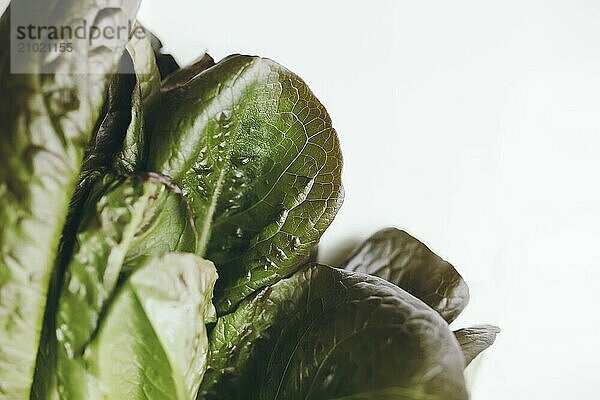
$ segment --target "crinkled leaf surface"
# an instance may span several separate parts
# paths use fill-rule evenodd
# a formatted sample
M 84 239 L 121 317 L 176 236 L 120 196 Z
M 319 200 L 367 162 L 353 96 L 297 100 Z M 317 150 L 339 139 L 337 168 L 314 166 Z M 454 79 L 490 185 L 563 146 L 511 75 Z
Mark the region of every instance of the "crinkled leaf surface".
M 450 323 L 457 317 L 467 304 L 469 299 L 469 293 L 468 286 L 452 265 L 435 254 L 425 245 L 404 231 L 393 228 L 387 228 L 374 234 L 356 249 L 343 264 L 342 268 L 353 271 L 363 272 L 381 277 L 397 285 L 420 299 L 440 313 L 444 319 Z
M 185 400 L 194 398 L 206 367 L 208 344 L 205 323 L 214 321 L 215 311 L 211 301 L 213 288 L 217 275 L 213 264 L 194 255 L 185 253 L 170 253 L 150 258 L 121 285 L 103 317 L 96 335 L 81 353 L 73 353 L 85 369 L 81 379 L 67 384 L 86 386 L 85 397 L 63 397 L 77 399 L 164 399 Z
M 56 347 L 55 360 L 43 366 L 45 370 L 36 378 L 48 381 L 55 378 L 51 375 L 56 371 L 58 392 L 63 398 L 84 399 L 89 397 L 88 386 L 78 384 L 83 381 L 87 371 L 85 361 L 77 356 L 83 353 L 100 325 L 100 320 L 112 298 L 118 282 L 135 270 L 150 256 L 171 251 L 195 251 L 196 238 L 189 212 L 183 197 L 163 178 L 150 174 L 145 180 L 137 178 L 119 178 L 107 176 L 95 186 L 85 204 L 72 258 L 66 268 L 63 286 L 58 302 L 55 327 L 56 338 L 48 338 Z M 45 398 L 44 394 L 38 393 L 38 398 Z
M 323 399 L 351 397 L 365 399 L 426 399 L 435 394 L 446 400 L 467 399 L 463 376 L 464 360 L 458 344 L 442 318 L 424 303 L 396 286 L 378 277 L 315 265 L 260 291 L 242 302 L 234 312 L 220 318 L 210 335 L 209 366 L 197 399 L 287 399 Z
M 89 140 L 104 99 L 103 95 L 124 49 L 126 39 L 116 40 L 117 48 L 107 51 L 87 44 L 86 40 L 77 41 L 76 51 L 62 53 L 50 60 L 43 53 L 29 53 L 28 63 L 33 71 L 41 70 L 50 63 L 61 74 L 10 74 L 10 7 L 0 21 L 0 219 L 0 336 L 0 398 L 19 399 L 29 397 L 46 301 L 46 296 L 61 233 L 66 217 L 70 198 L 75 186 L 80 169 L 85 145 Z M 111 4 L 111 12 L 106 12 L 107 3 L 66 1 L 50 2 L 39 0 L 21 0 L 19 7 L 41 15 L 48 15 L 47 26 L 70 25 L 86 16 L 104 24 L 109 17 L 112 23 L 124 24 L 133 19 L 139 5 L 137 0 Z M 95 74 L 69 74 L 69 71 L 80 71 L 93 64 Z
M 83 204 L 96 182 L 112 171 L 130 173 L 141 168 L 145 151 L 145 142 L 142 131 L 146 125 L 144 115 L 151 114 L 158 100 L 160 82 L 152 49 L 148 40 L 134 37 L 128 43 L 118 68 L 119 73 L 114 75 L 108 88 L 106 98 L 91 139 L 86 148 L 78 183 L 71 201 L 67 222 L 64 226 L 55 269 L 48 292 L 44 324 L 36 368 L 33 392 L 39 398 L 45 398 L 42 394 L 50 391 L 55 385 L 53 381 L 54 376 L 49 365 L 56 363 L 46 357 L 54 357 L 52 341 L 55 331 L 55 316 L 65 265 L 71 257 L 75 233 L 78 227 Z
M 80 179 L 74 199 L 74 203 L 82 202 L 93 183 L 109 171 L 117 171 L 125 174 L 143 170 L 147 147 L 144 130 L 149 129 L 159 101 L 160 79 L 153 50 L 149 39 L 138 37 L 134 35 L 127 44 L 119 66 L 120 74 L 115 74 L 108 88 L 104 105 L 90 141 L 86 149 L 80 175 Z
M 493 344 L 497 335 L 501 331 L 498 327 L 491 325 L 481 325 L 472 327 L 460 329 L 454 332 L 455 335 L 462 349 L 465 359 L 466 366 L 468 365 L 482 352 Z
M 191 74 L 185 85 L 178 85 L 162 94 L 160 115 L 151 140 L 148 169 L 171 176 L 182 188 L 191 201 L 199 233 L 199 254 L 214 261 L 220 276 L 215 294 L 217 309 L 220 314 L 230 311 L 234 305 L 256 290 L 294 272 L 308 256 L 310 250 L 330 223 L 341 203 L 342 191 L 340 179 L 342 162 L 337 135 L 324 108 L 300 78 L 272 61 L 261 58 L 237 55 L 228 58 L 196 75 Z M 169 80 L 178 80 L 176 72 Z

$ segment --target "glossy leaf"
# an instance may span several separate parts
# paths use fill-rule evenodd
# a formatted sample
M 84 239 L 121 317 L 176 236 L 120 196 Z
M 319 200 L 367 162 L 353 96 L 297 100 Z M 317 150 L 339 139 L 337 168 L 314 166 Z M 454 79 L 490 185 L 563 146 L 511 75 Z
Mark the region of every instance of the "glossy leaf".
M 331 222 L 341 204 L 342 192 L 340 179 L 342 162 L 337 136 L 326 111 L 300 78 L 271 60 L 239 55 L 230 57 L 196 75 L 190 74 L 184 86 L 177 86 L 163 93 L 160 116 L 152 136 L 149 163 L 149 169 L 170 176 L 180 185 L 192 204 L 199 233 L 199 254 L 215 262 L 220 276 L 215 295 L 219 314 L 231 311 L 234 305 L 256 290 L 293 273 L 306 260 L 311 249 Z M 168 81 L 177 80 L 177 72 Z
M 262 290 L 240 304 L 234 312 L 220 318 L 210 335 L 209 369 L 201 386 L 198 399 L 270 399 L 331 399 L 335 398 L 402 399 L 430 398 L 434 394 L 446 400 L 467 399 L 463 376 L 464 360 L 458 344 L 442 318 L 421 301 L 394 285 L 380 278 L 319 265 L 315 265 Z
M 70 198 L 76 184 L 83 157 L 84 147 L 90 138 L 104 100 L 103 95 L 124 49 L 126 38 L 115 40 L 116 48 L 107 52 L 83 39 L 75 39 L 77 51 L 60 53 L 50 60 L 39 53 L 29 53 L 27 62 L 32 71 L 40 71 L 51 65 L 61 74 L 10 74 L 10 7 L 0 21 L 0 219 L 0 364 L 0 391 L 4 398 L 15 399 L 27 398 L 30 392 L 50 277 L 52 273 L 60 236 L 65 222 Z M 111 6 L 111 13 L 104 12 L 108 4 L 92 2 L 49 2 L 38 0 L 21 0 L 18 6 L 36 15 L 47 15 L 47 26 L 67 26 L 86 17 L 93 17 L 101 24 L 107 19 L 123 24 L 133 19 L 140 1 L 130 1 Z M 95 74 L 69 74 L 93 66 Z
M 493 344 L 497 335 L 501 331 L 498 327 L 491 325 L 482 325 L 460 329 L 454 332 L 455 335 L 462 349 L 465 359 L 466 366 L 468 365 L 482 352 Z
M 61 391 L 61 398 L 84 399 L 172 399 L 176 400 L 193 399 L 205 371 L 208 345 L 205 323 L 214 321 L 215 311 L 211 302 L 213 287 L 217 277 L 214 265 L 191 254 L 171 253 L 162 256 L 148 258 L 119 288 L 102 319 L 97 333 L 82 351 L 73 351 L 74 362 L 81 363 L 82 375 L 76 380 L 66 381 L 65 385 L 77 389 L 67 393 L 82 393 L 85 397 L 69 397 Z
M 456 318 L 468 303 L 469 295 L 468 287 L 460 275 L 451 264 L 437 256 L 425 245 L 405 232 L 394 228 L 388 228 L 375 233 L 355 250 L 341 266 L 346 269 L 379 276 L 397 285 L 420 299 L 440 313 L 444 319 L 450 323 Z
M 83 380 L 85 375 L 85 362 L 73 356 L 84 353 L 86 347 L 99 327 L 101 318 L 112 298 L 118 282 L 135 270 L 150 256 L 171 251 L 195 251 L 196 237 L 186 203 L 169 182 L 156 175 L 151 175 L 145 180 L 134 178 L 116 178 L 109 176 L 95 186 L 85 205 L 77 235 L 77 241 L 72 258 L 66 269 L 62 291 L 59 298 L 56 319 L 56 372 L 58 377 L 57 388 L 61 397 L 77 399 L 89 398 L 89 393 L 78 391 L 89 389 L 84 386 L 73 384 Z M 45 374 L 50 375 L 53 365 L 44 365 Z M 39 379 L 50 379 L 41 375 Z

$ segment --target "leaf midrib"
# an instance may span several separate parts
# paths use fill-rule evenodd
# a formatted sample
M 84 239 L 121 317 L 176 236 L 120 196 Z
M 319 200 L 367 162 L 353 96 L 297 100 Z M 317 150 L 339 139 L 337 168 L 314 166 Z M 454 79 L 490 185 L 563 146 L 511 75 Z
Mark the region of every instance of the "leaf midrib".
M 219 177 L 216 183 L 209 207 L 203 222 L 202 227 L 198 241 L 198 254 L 203 257 L 205 256 L 207 246 L 211 235 L 213 218 L 220 195 L 222 191 L 225 174 L 229 167 L 230 163 L 229 159 L 232 150 L 228 150 L 228 157 L 226 163 L 221 170 Z M 230 148 L 234 146 L 230 146 Z
M 239 130 L 238 121 L 236 121 L 231 139 L 225 155 L 225 159 L 214 189 L 209 207 L 203 221 L 201 230 L 198 238 L 197 253 L 200 257 L 205 258 L 207 249 L 211 236 L 213 225 L 213 221 L 217 206 L 223 187 L 225 176 L 231 166 L 231 155 L 239 137 Z M 253 64 L 253 63 L 246 64 L 233 76 L 231 85 L 229 85 L 230 91 L 234 87 L 238 80 Z M 236 97 L 232 92 L 232 103 L 235 102 Z M 212 138 L 209 135 L 207 139 Z

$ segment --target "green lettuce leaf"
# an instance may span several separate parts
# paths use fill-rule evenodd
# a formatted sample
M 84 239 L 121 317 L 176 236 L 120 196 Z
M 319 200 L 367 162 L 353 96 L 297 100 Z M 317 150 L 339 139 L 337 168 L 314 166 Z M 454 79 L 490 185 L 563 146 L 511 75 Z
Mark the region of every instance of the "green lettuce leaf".
M 54 365 L 53 357 L 52 338 L 55 332 L 55 317 L 64 269 L 71 256 L 76 232 L 81 216 L 82 206 L 96 182 L 112 172 L 130 173 L 140 168 L 145 156 L 145 141 L 142 132 L 146 124 L 144 116 L 153 114 L 157 103 L 160 83 L 152 49 L 149 40 L 134 36 L 128 43 L 118 68 L 119 73 L 114 75 L 108 88 L 106 98 L 91 139 L 86 148 L 78 183 L 71 201 L 67 221 L 63 229 L 54 275 L 48 292 L 44 326 L 36 366 L 33 391 L 37 398 L 44 398 L 43 393 L 47 393 L 55 386 L 52 371 L 47 365 Z
M 215 311 L 211 301 L 214 284 L 217 278 L 216 271 L 212 263 L 191 254 L 181 253 L 170 253 L 147 259 L 118 289 L 102 318 L 98 331 L 82 350 L 73 349 L 73 360 L 81 364 L 82 374 L 78 379 L 65 382 L 65 386 L 76 387 L 75 391 L 61 392 L 61 398 L 100 400 L 107 399 L 159 399 L 188 400 L 194 398 L 205 371 L 208 348 L 208 342 L 205 323 L 215 320 Z M 81 393 L 84 397 L 69 397 L 75 393 Z
M 150 129 L 159 102 L 160 86 L 160 77 L 149 38 L 138 38 L 135 34 L 127 44 L 119 66 L 119 74 L 115 74 L 107 90 L 106 99 L 91 140 L 87 146 L 82 166 L 77 190 L 74 196 L 71 213 L 85 197 L 93 184 L 104 175 L 112 171 L 127 174 L 144 170 L 147 143 L 144 131 Z
M 498 327 L 491 325 L 481 325 L 472 327 L 460 329 L 454 332 L 455 335 L 462 349 L 465 359 L 466 366 L 468 365 L 482 352 L 493 344 L 497 335 L 501 331 Z
M 161 89 L 164 91 L 169 91 L 175 89 L 181 89 L 198 76 L 203 71 L 215 65 L 214 59 L 209 54 L 205 53 L 191 64 L 182 68 L 175 74 L 169 76 L 163 80 Z
M 407 233 L 395 228 L 387 228 L 374 234 L 357 248 L 342 265 L 344 269 L 376 275 L 393 283 L 420 299 L 438 312 L 449 323 L 453 321 L 467 305 L 469 298 L 468 286 L 460 275 L 451 264 L 436 255 L 425 245 Z
M 210 335 L 209 365 L 197 399 L 270 399 L 327 399 L 348 396 L 365 399 L 426 399 L 437 396 L 446 400 L 467 399 L 463 375 L 464 359 L 457 342 L 441 317 L 424 303 L 396 286 L 380 278 L 319 265 L 314 265 L 260 291 L 242 302 L 234 312 L 220 318 Z
M 125 173 L 145 170 L 145 166 L 147 154 L 147 132 L 152 129 L 160 101 L 160 90 L 161 80 L 154 52 L 149 39 L 133 36 L 127 44 L 127 51 L 132 61 L 135 74 L 135 83 L 132 90 L 129 110 L 130 114 L 130 123 L 125 134 L 125 138 L 115 161 L 115 170 Z
M 86 148 L 80 174 L 79 183 L 74 198 L 76 203 L 84 198 L 95 181 L 113 167 L 114 158 L 121 149 L 127 128 L 131 121 L 131 97 L 135 82 L 135 76 L 131 74 L 115 74 L 107 90 L 106 98 L 91 139 Z M 126 52 L 122 57 L 119 69 L 126 69 L 133 68 L 131 57 Z
M 301 266 L 337 212 L 342 200 L 341 174 L 342 160 L 337 136 L 327 112 L 302 80 L 294 74 L 270 60 L 255 57 L 235 55 L 228 58 L 214 66 L 194 75 L 183 69 L 185 85 L 176 85 L 162 94 L 160 115 L 151 138 L 149 161 L 149 170 L 166 174 L 176 181 L 190 200 L 195 214 L 199 235 L 198 254 L 211 260 L 217 265 L 220 277 L 215 292 L 217 311 L 221 314 L 231 311 L 236 304 L 256 290 L 291 274 Z M 179 80 L 178 71 L 166 81 Z
M 118 282 L 126 278 L 151 256 L 173 251 L 195 252 L 196 235 L 186 202 L 173 184 L 166 179 L 155 174 L 149 174 L 145 179 L 106 177 L 94 187 L 84 206 L 73 255 L 65 270 L 64 281 L 58 302 L 55 325 L 55 337 L 48 338 L 56 349 L 55 360 L 41 366 L 44 371 L 37 377 L 46 381 L 56 378 L 51 374 L 56 370 L 58 392 L 62 398 L 84 399 L 91 395 L 80 390 L 90 390 L 77 382 L 84 381 L 87 369 L 85 360 L 77 357 L 83 353 L 101 324 L 100 320 L 118 287 Z
M 40 71 L 51 62 L 60 74 L 10 74 L 10 7 L 0 20 L 0 286 L 0 398 L 21 399 L 29 397 L 49 285 L 62 229 L 65 222 L 70 198 L 75 187 L 83 156 L 85 144 L 89 141 L 104 100 L 103 94 L 119 62 L 126 40 L 116 41 L 121 47 L 110 52 L 88 45 L 86 40 L 77 41 L 77 51 L 61 53 L 50 61 L 41 53 L 29 53 L 27 62 L 33 71 Z M 133 18 L 139 6 L 139 1 L 123 2 L 120 6 L 111 5 L 111 12 L 105 12 L 108 4 L 94 2 L 23 0 L 18 5 L 34 14 L 47 15 L 47 25 L 56 26 L 70 25 L 84 17 L 94 17 L 100 23 L 109 18 L 124 24 Z M 92 65 L 95 71 L 91 74 L 68 74 Z

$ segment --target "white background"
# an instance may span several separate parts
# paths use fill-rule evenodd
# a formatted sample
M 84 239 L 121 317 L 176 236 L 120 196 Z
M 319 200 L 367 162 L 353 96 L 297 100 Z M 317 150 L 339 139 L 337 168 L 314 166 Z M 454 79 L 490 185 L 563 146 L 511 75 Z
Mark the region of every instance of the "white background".
M 345 159 L 344 182 L 347 200 L 322 242 L 322 260 L 335 263 L 353 244 L 389 224 L 408 230 L 457 267 L 471 287 L 471 303 L 454 327 L 493 322 L 503 329 L 495 345 L 468 370 L 473 400 L 538 399 L 597 399 L 600 362 L 598 283 L 600 279 L 600 181 L 600 2 L 596 1 L 419 1 L 315 1 L 222 1 L 144 0 L 139 19 L 158 34 L 181 62 L 189 62 L 206 50 L 217 59 L 236 52 L 263 55 L 278 61 L 302 76 L 329 110 L 341 140 Z

